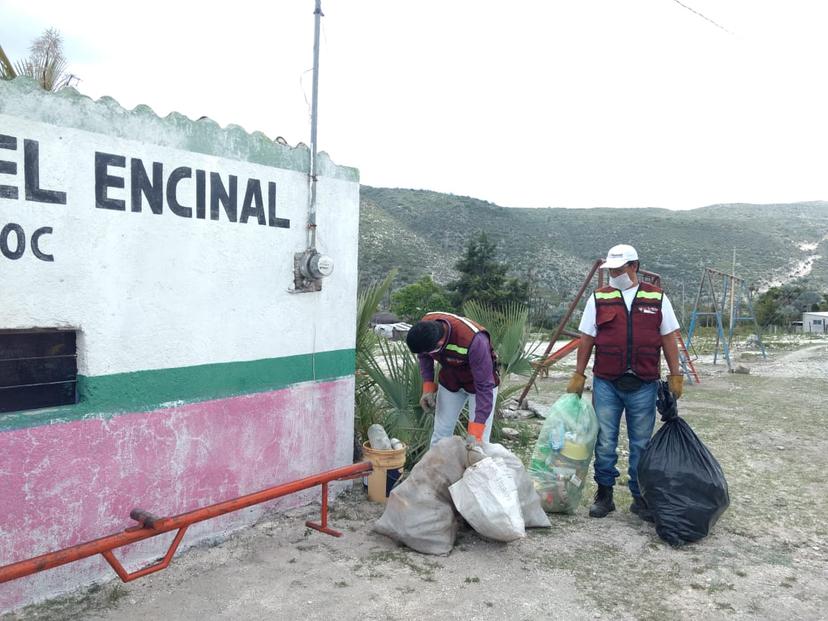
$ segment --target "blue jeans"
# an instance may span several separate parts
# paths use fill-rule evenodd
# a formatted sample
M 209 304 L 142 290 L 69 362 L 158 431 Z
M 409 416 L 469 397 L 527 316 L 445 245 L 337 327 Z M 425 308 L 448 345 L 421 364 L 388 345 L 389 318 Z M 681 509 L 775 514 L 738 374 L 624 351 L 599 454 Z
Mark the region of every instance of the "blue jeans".
M 599 430 L 595 449 L 594 478 L 599 485 L 612 486 L 620 473 L 615 467 L 618 459 L 616 451 L 622 412 L 626 413 L 626 421 L 629 440 L 629 489 L 634 496 L 640 495 L 637 478 L 637 467 L 642 453 L 652 435 L 655 423 L 658 381 L 644 383 L 637 391 L 625 392 L 616 389 L 612 382 L 594 376 L 593 381 L 593 403 L 599 423 Z
M 446 437 L 450 437 L 454 434 L 457 423 L 464 406 L 468 403 L 470 419 L 474 420 L 476 408 L 476 394 L 468 393 L 461 388 L 456 392 L 451 392 L 442 385 L 438 385 L 438 389 L 433 432 L 430 444 L 432 447 L 440 440 Z M 492 410 L 486 420 L 483 437 L 483 443 L 489 443 L 497 400 L 498 387 L 494 387 L 492 398 Z

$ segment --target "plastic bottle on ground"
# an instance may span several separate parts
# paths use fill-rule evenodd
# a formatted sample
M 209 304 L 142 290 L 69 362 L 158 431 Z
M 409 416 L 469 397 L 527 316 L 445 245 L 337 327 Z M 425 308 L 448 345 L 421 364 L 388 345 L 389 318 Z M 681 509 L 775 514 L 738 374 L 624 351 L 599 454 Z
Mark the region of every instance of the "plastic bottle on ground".
M 368 436 L 370 447 L 377 450 L 391 450 L 392 448 L 391 442 L 387 434 L 382 425 L 374 424 L 368 428 Z

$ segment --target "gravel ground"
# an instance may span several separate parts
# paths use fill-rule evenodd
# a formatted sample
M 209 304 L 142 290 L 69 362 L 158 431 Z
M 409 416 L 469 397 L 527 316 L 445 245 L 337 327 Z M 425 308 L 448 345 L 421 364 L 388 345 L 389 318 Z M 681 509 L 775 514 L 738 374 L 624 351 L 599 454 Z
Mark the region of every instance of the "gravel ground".
M 617 511 L 601 521 L 587 517 L 588 496 L 575 516 L 552 516 L 552 529 L 531 531 L 525 539 L 509 544 L 486 543 L 470 531 L 462 532 L 450 556 L 425 557 L 370 531 L 383 507 L 367 501 L 360 486 L 339 497 L 333 506 L 332 524 L 346 533 L 340 540 L 304 528 L 304 518 L 317 515 L 314 507 L 274 516 L 216 546 L 191 549 L 179 555 L 167 570 L 128 584 L 110 582 L 88 591 L 26 609 L 3 620 L 32 619 L 294 619 L 654 619 L 825 619 L 828 605 L 828 490 L 823 471 L 828 451 L 825 420 L 828 342 L 806 343 L 792 351 L 772 351 L 769 361 L 753 360 L 749 353 L 740 352 L 736 361 L 750 368 L 750 374 L 732 374 L 702 358 L 697 362 L 703 383 L 686 388 L 679 410 L 720 461 L 729 482 L 732 504 L 707 539 L 675 550 L 659 540 L 652 526 L 630 514 L 627 489 L 616 487 Z M 567 374 L 563 366 L 539 382 L 539 392 L 530 397 L 542 408 L 563 393 Z M 531 450 L 540 420 L 510 421 L 522 434 L 510 446 L 524 458 Z M 619 470 L 625 470 L 626 452 L 622 446 Z

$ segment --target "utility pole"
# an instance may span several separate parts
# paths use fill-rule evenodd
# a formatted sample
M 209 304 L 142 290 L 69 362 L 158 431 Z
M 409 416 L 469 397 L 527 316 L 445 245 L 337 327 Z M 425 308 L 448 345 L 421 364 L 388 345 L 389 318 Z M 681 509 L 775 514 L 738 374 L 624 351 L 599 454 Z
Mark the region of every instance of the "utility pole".
M 731 286 L 730 291 L 731 296 L 730 303 L 730 314 L 729 323 L 730 333 L 732 334 L 734 329 L 735 323 L 734 311 L 736 292 L 735 293 L 736 285 L 736 250 L 734 247 L 733 252 L 733 256 L 732 269 L 730 281 Z
M 308 219 L 308 250 L 315 250 L 316 244 L 316 214 L 317 202 L 316 198 L 317 190 L 317 152 L 318 148 L 317 139 L 318 109 L 319 54 L 320 24 L 322 15 L 321 0 L 315 0 L 314 23 L 314 38 L 313 61 L 311 126 L 311 158 L 309 170 L 310 186 L 310 203 Z
M 333 258 L 318 252 L 316 248 L 317 234 L 317 166 L 318 140 L 317 136 L 318 116 L 319 49 L 320 45 L 320 23 L 322 15 L 321 0 L 315 0 L 314 21 L 313 71 L 311 114 L 310 159 L 308 171 L 309 195 L 307 222 L 307 245 L 304 252 L 294 254 L 294 275 L 293 286 L 289 290 L 294 293 L 320 291 L 322 284 L 322 279 L 332 273 L 334 266 Z

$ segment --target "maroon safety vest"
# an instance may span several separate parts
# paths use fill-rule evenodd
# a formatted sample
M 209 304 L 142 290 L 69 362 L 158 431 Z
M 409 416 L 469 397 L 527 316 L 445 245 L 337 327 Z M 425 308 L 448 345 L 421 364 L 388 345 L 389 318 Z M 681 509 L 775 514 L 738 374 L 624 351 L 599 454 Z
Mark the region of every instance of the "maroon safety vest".
M 599 288 L 595 293 L 597 335 L 594 340 L 596 350 L 593 374 L 603 379 L 614 380 L 630 370 L 643 380 L 649 381 L 658 379 L 660 375 L 660 363 L 662 307 L 663 294 L 661 289 L 646 283 L 640 283 L 629 313 L 620 290 L 609 287 Z
M 449 325 L 449 337 L 440 351 L 435 354 L 428 354 L 442 366 L 439 372 L 439 383 L 449 390 L 455 392 L 462 388 L 468 393 L 475 394 L 474 380 L 469 363 L 468 350 L 474 337 L 480 332 L 484 332 L 489 338 L 489 349 L 492 360 L 493 372 L 495 386 L 499 386 L 500 380 L 497 368 L 497 355 L 491 345 L 491 338 L 487 330 L 479 324 L 467 318 L 449 313 L 433 312 L 423 316 L 422 321 L 440 321 Z

